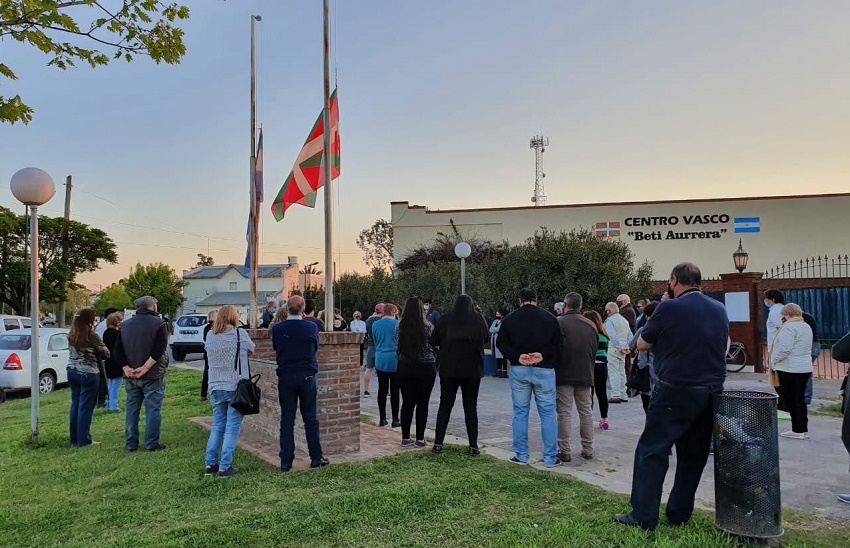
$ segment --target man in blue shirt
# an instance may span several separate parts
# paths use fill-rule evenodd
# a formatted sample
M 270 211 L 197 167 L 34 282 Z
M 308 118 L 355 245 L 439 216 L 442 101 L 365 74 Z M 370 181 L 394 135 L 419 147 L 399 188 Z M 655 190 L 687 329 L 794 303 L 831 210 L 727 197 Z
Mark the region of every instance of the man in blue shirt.
M 713 420 L 713 397 L 722 390 L 726 375 L 725 357 L 729 339 L 729 325 L 725 306 L 700 292 L 701 276 L 699 268 L 691 263 L 681 263 L 673 269 L 669 284 L 675 298 L 661 303 L 647 322 L 637 343 L 639 351 L 653 351 L 657 381 L 650 400 L 644 430 L 636 448 L 631 497 L 632 513 L 614 515 L 614 521 L 620 524 L 654 530 L 657 526 L 664 479 L 668 470 L 670 449 L 675 445 L 677 454 L 677 468 L 674 484 L 665 511 L 671 526 L 683 525 L 689 521 L 694 508 L 695 494 L 709 454 Z
M 317 353 L 319 346 L 319 330 L 316 324 L 304 320 L 305 300 L 299 296 L 292 296 L 287 303 L 288 317 L 286 321 L 276 324 L 272 329 L 271 335 L 276 357 L 278 380 L 278 393 L 281 410 L 280 447 L 281 471 L 286 472 L 291 470 L 295 453 L 294 430 L 295 414 L 300 402 L 300 408 L 305 431 L 312 468 L 329 465 L 329 461 L 323 455 L 319 437 L 319 422 L 317 416 L 317 392 L 316 375 L 318 371 Z

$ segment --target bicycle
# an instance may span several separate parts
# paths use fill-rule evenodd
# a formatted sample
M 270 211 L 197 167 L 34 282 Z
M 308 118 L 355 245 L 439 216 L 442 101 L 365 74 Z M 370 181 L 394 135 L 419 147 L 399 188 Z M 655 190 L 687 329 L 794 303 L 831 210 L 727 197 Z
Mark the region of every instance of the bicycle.
M 742 342 L 732 342 L 729 349 L 726 354 L 727 371 L 734 372 L 741 372 L 747 365 L 747 360 L 746 349 Z

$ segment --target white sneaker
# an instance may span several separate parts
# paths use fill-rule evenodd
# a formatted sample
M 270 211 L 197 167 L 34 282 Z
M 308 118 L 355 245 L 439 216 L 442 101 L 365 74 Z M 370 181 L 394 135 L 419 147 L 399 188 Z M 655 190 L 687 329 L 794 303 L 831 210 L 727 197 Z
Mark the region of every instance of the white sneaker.
M 792 439 L 804 440 L 809 438 L 808 433 L 799 433 L 788 430 L 788 431 L 780 433 L 779 436 Z

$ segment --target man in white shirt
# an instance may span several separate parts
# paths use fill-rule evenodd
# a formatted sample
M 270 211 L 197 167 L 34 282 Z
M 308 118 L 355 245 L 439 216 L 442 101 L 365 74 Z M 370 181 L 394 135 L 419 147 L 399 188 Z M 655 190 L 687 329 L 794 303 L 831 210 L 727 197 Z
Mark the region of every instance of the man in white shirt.
M 785 299 L 784 295 L 780 290 L 772 289 L 764 292 L 764 303 L 769 309 L 766 325 L 766 340 L 769 352 L 772 349 L 773 341 L 782 325 L 781 315 L 781 311 L 785 303 Z
M 608 358 L 608 387 L 609 403 L 623 403 L 628 401 L 626 386 L 625 358 L 629 353 L 628 342 L 632 335 L 628 320 L 623 317 L 617 304 L 609 301 L 605 308 L 607 318 L 604 325 L 609 335 Z

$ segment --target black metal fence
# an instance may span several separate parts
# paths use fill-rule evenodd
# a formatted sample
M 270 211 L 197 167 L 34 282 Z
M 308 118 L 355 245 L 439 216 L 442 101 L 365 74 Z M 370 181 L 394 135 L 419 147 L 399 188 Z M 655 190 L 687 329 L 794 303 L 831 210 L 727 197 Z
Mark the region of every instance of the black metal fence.
M 826 255 L 797 260 L 776 266 L 764 272 L 764 278 L 769 279 L 812 278 L 833 278 L 850 277 L 850 258 L 847 254 L 831 258 Z

